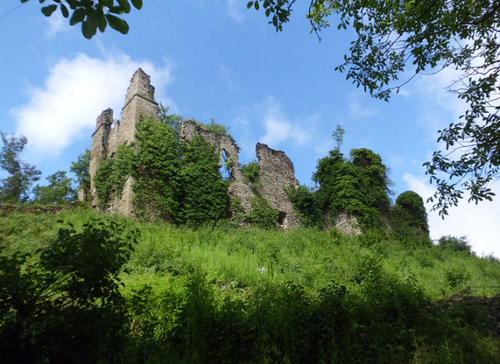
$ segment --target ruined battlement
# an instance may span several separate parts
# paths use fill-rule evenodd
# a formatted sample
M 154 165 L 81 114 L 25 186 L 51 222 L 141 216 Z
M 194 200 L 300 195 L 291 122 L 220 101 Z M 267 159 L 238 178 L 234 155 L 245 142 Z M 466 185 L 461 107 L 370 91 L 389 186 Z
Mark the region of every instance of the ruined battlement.
M 97 194 L 95 184 L 95 177 L 101 163 L 104 159 L 113 157 L 119 145 L 135 142 L 136 125 L 142 116 L 149 116 L 158 117 L 159 106 L 154 98 L 155 90 L 151 83 L 150 77 L 142 69 L 138 69 L 133 75 L 125 97 L 125 101 L 120 120 L 113 120 L 113 109 L 105 109 L 97 119 L 95 131 L 92 135 L 92 143 L 91 158 L 89 170 L 91 178 L 91 191 L 93 205 L 97 208 Z M 259 191 L 259 197 L 264 198 L 279 214 L 279 223 L 282 228 L 290 228 L 298 225 L 298 220 L 285 189 L 291 186 L 298 187 L 293 164 L 284 152 L 271 149 L 267 145 L 258 143 L 256 147 L 256 155 L 260 169 L 261 187 Z M 235 140 L 229 135 L 212 131 L 191 120 L 185 120 L 181 128 L 181 140 L 188 141 L 199 135 L 216 147 L 220 157 L 220 165 L 230 165 L 229 193 L 231 197 L 239 200 L 243 209 L 247 213 L 251 211 L 253 199 L 257 197 L 256 193 L 246 181 L 240 168 L 239 155 L 240 149 Z M 133 178 L 128 178 L 123 189 L 122 196 L 112 201 L 109 210 L 128 216 L 134 215 L 133 206 Z

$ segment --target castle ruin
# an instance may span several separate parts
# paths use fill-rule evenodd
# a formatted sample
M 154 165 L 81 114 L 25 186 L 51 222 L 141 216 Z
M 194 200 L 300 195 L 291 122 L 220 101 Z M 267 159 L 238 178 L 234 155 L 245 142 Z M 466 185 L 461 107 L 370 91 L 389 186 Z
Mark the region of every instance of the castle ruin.
M 136 125 L 142 116 L 158 117 L 159 107 L 155 99 L 155 90 L 150 81 L 150 77 L 142 69 L 138 69 L 132 77 L 125 99 L 121 114 L 121 120 L 113 120 L 113 109 L 104 110 L 97 119 L 96 128 L 92 136 L 91 160 L 89 169 L 91 180 L 90 192 L 93 206 L 97 208 L 97 193 L 95 183 L 95 177 L 101 163 L 105 158 L 113 158 L 119 145 L 135 142 Z M 258 143 L 256 147 L 256 154 L 260 171 L 261 187 L 258 192 L 259 196 L 266 200 L 268 204 L 278 212 L 280 226 L 285 229 L 297 226 L 299 222 L 290 200 L 285 190 L 291 186 L 298 187 L 298 183 L 292 162 L 284 152 L 271 149 L 267 145 Z M 252 208 L 252 200 L 258 195 L 245 180 L 240 168 L 239 157 L 239 147 L 230 135 L 216 133 L 207 129 L 193 121 L 188 120 L 183 122 L 181 130 L 181 138 L 187 141 L 199 135 L 216 147 L 220 155 L 221 165 L 230 165 L 229 192 L 231 198 L 238 199 L 244 212 L 249 213 Z M 130 176 L 126 182 L 120 198 L 114 198 L 107 210 L 127 216 L 134 216 L 133 195 L 133 180 Z

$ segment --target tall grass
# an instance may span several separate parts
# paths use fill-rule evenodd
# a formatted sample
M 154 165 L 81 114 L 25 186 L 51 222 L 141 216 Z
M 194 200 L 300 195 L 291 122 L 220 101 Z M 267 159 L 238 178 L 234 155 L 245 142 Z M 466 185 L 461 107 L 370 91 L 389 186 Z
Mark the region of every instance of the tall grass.
M 140 230 L 139 242 L 127 267 L 130 272 L 124 276 L 125 281 L 131 283 L 140 276 L 174 277 L 195 270 L 203 275 L 219 289 L 239 294 L 249 287 L 291 282 L 305 286 L 311 294 L 326 286 L 333 281 L 349 287 L 355 287 L 354 279 L 364 258 L 371 257 L 379 259 L 385 272 L 403 280 L 411 279 L 421 288 L 427 297 L 435 299 L 462 291 L 467 291 L 476 295 L 494 295 L 500 293 L 500 263 L 496 260 L 472 256 L 462 252 L 431 246 L 412 246 L 378 234 L 370 234 L 356 238 L 318 230 L 304 228 L 288 231 L 264 230 L 256 228 L 235 228 L 228 226 L 193 230 L 162 223 L 152 223 L 136 221 L 115 216 L 105 216 L 125 223 L 129 229 Z M 103 216 L 97 212 L 85 209 L 72 209 L 49 215 L 15 213 L 0 217 L 0 236 L 6 249 L 28 252 L 53 238 L 61 222 L 70 223 L 78 227 L 91 218 Z M 454 274 L 459 276 L 457 282 L 449 282 Z

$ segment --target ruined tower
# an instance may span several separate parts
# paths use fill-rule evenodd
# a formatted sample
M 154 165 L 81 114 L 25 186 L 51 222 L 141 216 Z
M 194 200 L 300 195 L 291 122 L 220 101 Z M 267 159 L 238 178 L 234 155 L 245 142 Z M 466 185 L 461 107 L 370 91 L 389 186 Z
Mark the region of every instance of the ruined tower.
M 104 110 L 97 119 L 96 128 L 92 136 L 92 143 L 91 158 L 89 170 L 91 181 L 91 191 L 93 207 L 97 206 L 97 195 L 95 185 L 95 176 L 102 160 L 113 157 L 119 145 L 127 143 L 131 143 L 135 140 L 136 124 L 142 116 L 150 116 L 157 117 L 159 108 L 157 103 L 154 98 L 155 90 L 151 84 L 150 77 L 140 67 L 133 75 L 125 97 L 125 101 L 121 115 L 121 120 L 113 121 L 113 109 Z M 110 207 L 110 211 L 117 212 L 127 216 L 133 214 L 133 180 L 128 178 L 123 189 L 121 197 L 111 201 Z
M 120 126 L 120 130 L 117 135 L 118 135 L 117 145 L 123 144 L 129 142 L 133 142 L 135 139 L 136 124 L 141 116 L 158 116 L 158 105 L 155 99 L 155 88 L 151 85 L 150 78 L 140 67 L 134 74 L 129 85 L 122 110 L 122 117 L 119 126 Z
M 94 178 L 102 160 L 106 158 L 108 154 L 109 139 L 111 128 L 113 121 L 113 109 L 106 109 L 98 116 L 96 123 L 96 128 L 92 136 L 91 160 L 89 166 L 89 173 L 91 177 L 90 184 L 90 193 L 92 197 L 92 202 L 93 206 L 97 206 L 97 195 Z

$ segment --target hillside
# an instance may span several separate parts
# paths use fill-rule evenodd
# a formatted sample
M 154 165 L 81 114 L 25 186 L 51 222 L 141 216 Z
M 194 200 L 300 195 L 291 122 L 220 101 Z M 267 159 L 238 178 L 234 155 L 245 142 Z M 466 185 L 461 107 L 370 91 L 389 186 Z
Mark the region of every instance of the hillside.
M 495 297 L 500 291 L 500 263 L 496 260 L 476 257 L 465 253 L 433 246 L 409 245 L 374 232 L 350 238 L 335 231 L 302 228 L 286 231 L 251 228 L 235 228 L 230 225 L 192 229 L 161 223 L 146 223 L 82 208 L 70 208 L 57 213 L 36 214 L 11 211 L 0 218 L 0 237 L 5 257 L 17 252 L 36 256 L 36 250 L 54 244 L 61 222 L 73 224 L 77 232 L 91 219 L 98 218 L 115 221 L 127 231 L 139 231 L 137 241 L 119 276 L 123 284 L 119 292 L 126 300 L 130 320 L 127 325 L 128 355 L 133 361 L 158 362 L 405 362 L 495 362 L 499 357 L 498 298 L 467 301 L 466 296 Z

